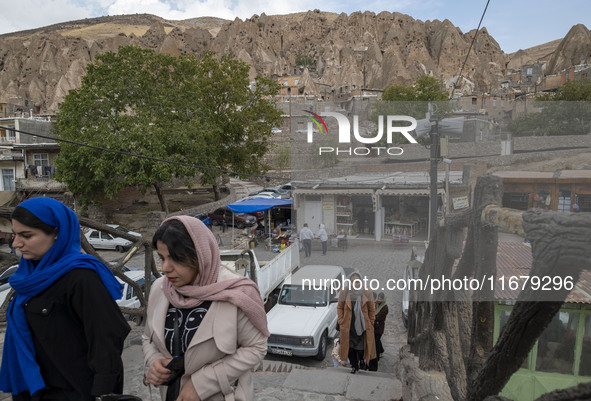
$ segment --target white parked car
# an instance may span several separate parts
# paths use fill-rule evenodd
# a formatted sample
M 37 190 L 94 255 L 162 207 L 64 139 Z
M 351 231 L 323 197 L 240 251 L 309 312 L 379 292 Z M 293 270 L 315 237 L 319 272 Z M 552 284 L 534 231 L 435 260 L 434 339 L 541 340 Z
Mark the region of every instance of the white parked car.
M 8 280 L 13 273 L 17 270 L 18 266 L 18 264 L 16 264 L 9 267 L 4 271 L 0 274 L 0 291 L 2 291 L 10 286 L 8 282 Z
M 12 288 L 9 283 L 8 280 L 13 273 L 15 272 L 18 267 L 18 264 L 10 266 L 10 267 L 0 274 L 0 305 L 2 305 L 10 292 Z
M 128 283 L 124 281 L 117 277 L 117 279 L 120 283 L 124 285 L 122 298 L 116 301 L 120 307 L 137 308 L 141 306 L 141 304 L 138 298 L 135 288 Z M 139 285 L 143 292 L 145 286 L 145 270 L 129 270 L 124 273 L 125 275 Z M 138 324 L 141 324 L 142 318 L 135 315 L 130 318 Z M 152 283 L 157 278 L 153 275 L 151 277 Z
M 84 234 L 89 243 L 96 249 L 116 250 L 120 252 L 124 252 L 128 250 L 133 244 L 133 242 L 123 238 L 114 236 L 108 233 L 104 232 L 94 229 L 88 229 Z
M 419 270 L 424 260 L 424 256 L 415 255 L 414 250 L 410 261 L 408 262 L 403 275 L 403 280 L 409 284 L 409 280 L 417 279 L 419 276 Z M 405 327 L 408 327 L 409 316 L 410 300 L 410 290 L 409 285 L 407 285 L 403 291 L 402 296 L 402 313 L 403 323 Z
M 281 289 L 277 304 L 267 313 L 268 327 L 271 334 L 268 340 L 268 353 L 289 356 L 313 356 L 318 360 L 323 360 L 326 355 L 328 338 L 336 335 L 338 291 L 331 291 L 330 280 L 338 280 L 342 283 L 345 273 L 343 267 L 328 265 L 309 265 L 301 268 L 285 281 Z M 315 285 L 310 287 L 310 282 Z M 311 281 L 302 281 L 306 279 Z

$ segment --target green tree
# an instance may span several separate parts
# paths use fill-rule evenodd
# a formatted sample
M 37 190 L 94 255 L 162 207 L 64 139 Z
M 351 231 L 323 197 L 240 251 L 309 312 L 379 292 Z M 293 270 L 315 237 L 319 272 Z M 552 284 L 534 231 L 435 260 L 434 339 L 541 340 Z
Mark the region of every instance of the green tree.
M 218 60 L 209 52 L 199 59 L 189 56 L 173 57 L 132 46 L 120 47 L 117 53 L 109 52 L 98 55 L 95 63 L 89 64 L 80 88 L 70 91 L 58 111 L 56 128 L 59 138 L 88 144 L 94 148 L 64 142 L 56 164 L 57 170 L 56 178 L 65 183 L 83 205 L 102 197 L 111 198 L 126 186 L 136 186 L 144 191 L 151 186 L 155 188 L 163 211 L 169 212 L 162 190 L 162 184 L 177 178 L 184 179 L 188 186 L 199 173 L 206 182 L 214 181 L 211 177 L 227 169 L 257 173 L 266 168 L 259 161 L 248 160 L 247 155 L 259 155 L 267 150 L 266 136 L 281 117 L 271 101 L 256 97 L 274 93 L 271 84 L 266 90 L 249 88 L 248 65 L 228 57 Z M 220 99 L 226 97 L 226 103 L 219 102 L 214 116 L 209 106 L 211 99 Z M 99 148 L 113 149 L 121 153 L 104 151 Z M 224 121 L 236 121 L 229 127 Z M 228 143 L 229 138 L 241 144 Z
M 291 146 L 287 143 L 283 143 L 276 146 L 275 152 L 275 156 L 273 160 L 276 169 L 280 171 L 286 170 L 290 167 L 291 163 Z
M 583 135 L 588 133 L 591 128 L 591 80 L 574 80 L 568 82 L 553 93 L 546 93 L 537 97 L 535 101 L 537 112 L 524 115 L 513 120 L 508 124 L 508 128 L 513 134 L 523 136 L 527 135 L 540 136 L 571 135 Z
M 213 52 L 206 52 L 201 59 L 199 68 L 193 77 L 193 91 L 198 100 L 198 110 L 202 121 L 207 127 L 205 134 L 210 169 L 202 172 L 202 182 L 212 184 L 216 193 L 216 199 L 219 199 L 216 180 L 222 170 L 230 170 L 246 175 L 256 175 L 266 172 L 269 167 L 262 161 L 270 146 L 271 129 L 281 124 L 282 120 L 281 113 L 272 99 L 278 92 L 280 88 L 277 82 L 267 77 L 258 76 L 253 83 L 249 81 L 249 65 L 228 55 L 224 55 L 218 60 Z
M 371 114 L 372 121 L 377 125 L 378 121 L 378 116 L 395 115 L 402 115 L 411 116 L 417 119 L 424 119 L 428 111 L 429 103 L 433 104 L 439 119 L 450 112 L 452 108 L 448 102 L 448 95 L 444 88 L 443 82 L 429 75 L 423 75 L 410 85 L 395 84 L 385 88 L 380 101 L 376 102 Z M 400 134 L 396 134 L 396 138 L 392 141 L 399 143 L 406 143 L 406 139 Z

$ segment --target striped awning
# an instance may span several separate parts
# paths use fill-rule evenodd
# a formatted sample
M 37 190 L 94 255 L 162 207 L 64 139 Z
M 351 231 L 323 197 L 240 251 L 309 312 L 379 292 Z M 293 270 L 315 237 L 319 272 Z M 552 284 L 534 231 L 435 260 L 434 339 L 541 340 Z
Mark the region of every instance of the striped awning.
M 379 189 L 376 191 L 376 195 L 385 196 L 391 195 L 396 196 L 430 196 L 430 188 L 393 188 L 391 189 Z M 437 191 L 438 194 L 441 194 L 445 192 L 443 188 L 438 188 Z
M 316 189 L 309 188 L 305 188 L 297 189 L 292 192 L 293 195 L 322 195 L 326 194 L 343 195 L 374 195 L 374 189 L 370 188 L 346 188 L 338 189 L 330 188 L 324 189 L 320 187 Z

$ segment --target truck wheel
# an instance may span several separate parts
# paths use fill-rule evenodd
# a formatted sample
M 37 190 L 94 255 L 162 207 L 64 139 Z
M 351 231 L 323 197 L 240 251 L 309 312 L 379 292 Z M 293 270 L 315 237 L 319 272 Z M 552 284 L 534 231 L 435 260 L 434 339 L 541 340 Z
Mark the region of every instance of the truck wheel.
M 315 359 L 321 361 L 325 359 L 326 355 L 327 339 L 327 335 L 326 330 L 322 335 L 320 339 L 319 347 L 318 352 L 315 356 Z

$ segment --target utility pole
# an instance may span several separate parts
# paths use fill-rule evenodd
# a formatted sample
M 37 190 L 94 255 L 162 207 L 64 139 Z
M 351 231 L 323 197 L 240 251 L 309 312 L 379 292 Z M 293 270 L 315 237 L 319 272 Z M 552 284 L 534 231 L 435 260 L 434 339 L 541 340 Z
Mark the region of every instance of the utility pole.
M 436 232 L 437 218 L 437 206 L 438 202 L 437 191 L 438 171 L 439 153 L 439 144 L 438 121 L 437 116 L 433 113 L 431 104 L 429 104 L 429 119 L 431 122 L 431 128 L 430 137 L 431 141 L 430 148 L 430 202 L 429 215 L 428 238 L 429 242 Z

